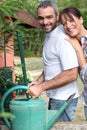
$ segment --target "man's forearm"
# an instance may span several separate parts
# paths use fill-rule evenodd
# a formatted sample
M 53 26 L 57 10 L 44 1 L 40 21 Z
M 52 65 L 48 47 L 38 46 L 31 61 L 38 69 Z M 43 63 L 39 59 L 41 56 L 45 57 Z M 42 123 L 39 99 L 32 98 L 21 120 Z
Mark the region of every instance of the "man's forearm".
M 73 68 L 75 69 L 69 70 L 63 71 L 63 72 L 52 79 L 44 82 L 42 84 L 42 90 L 43 88 L 42 92 L 43 91 L 50 89 L 58 88 L 63 86 L 77 79 L 78 75 L 78 68 Z
M 44 70 L 41 75 L 38 77 L 36 81 L 38 81 L 40 83 L 44 81 Z

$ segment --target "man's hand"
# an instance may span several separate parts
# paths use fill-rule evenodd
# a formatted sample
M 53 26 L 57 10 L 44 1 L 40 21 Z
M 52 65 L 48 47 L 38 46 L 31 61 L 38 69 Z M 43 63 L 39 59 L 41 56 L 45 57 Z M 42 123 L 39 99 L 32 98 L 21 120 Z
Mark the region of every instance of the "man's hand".
M 34 81 L 32 82 L 27 86 L 31 87 L 31 86 L 39 84 L 39 82 L 38 81 Z
M 42 88 L 40 84 L 37 84 L 36 82 L 32 82 L 34 83 L 30 84 L 29 89 L 27 91 L 28 94 L 34 99 L 39 96 L 42 92 Z

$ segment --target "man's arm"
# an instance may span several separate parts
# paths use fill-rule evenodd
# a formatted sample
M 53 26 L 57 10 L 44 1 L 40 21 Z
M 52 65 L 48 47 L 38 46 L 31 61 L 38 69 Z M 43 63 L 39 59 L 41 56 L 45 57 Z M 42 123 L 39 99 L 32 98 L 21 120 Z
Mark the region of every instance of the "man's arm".
M 39 96 L 43 91 L 51 89 L 58 88 L 62 87 L 62 86 L 67 84 L 77 79 L 78 75 L 78 68 L 77 67 L 72 69 L 66 70 L 62 72 L 58 75 L 52 79 L 41 83 L 42 84 L 34 85 L 31 87 L 30 88 L 27 92 L 28 93 L 33 97 L 31 98 L 35 98 Z
M 42 83 L 43 87 L 43 91 L 46 90 L 51 89 L 58 88 L 71 82 L 77 79 L 78 75 L 78 68 L 77 67 L 72 69 L 66 70 L 62 72 L 58 75 L 52 79 Z
M 38 79 L 34 81 L 29 84 L 29 88 L 30 87 L 36 84 L 39 84 L 44 81 L 44 71 L 42 71 L 41 75 L 37 78 Z
M 41 75 L 38 77 L 36 81 L 38 81 L 40 83 L 44 81 L 44 71 L 42 71 Z

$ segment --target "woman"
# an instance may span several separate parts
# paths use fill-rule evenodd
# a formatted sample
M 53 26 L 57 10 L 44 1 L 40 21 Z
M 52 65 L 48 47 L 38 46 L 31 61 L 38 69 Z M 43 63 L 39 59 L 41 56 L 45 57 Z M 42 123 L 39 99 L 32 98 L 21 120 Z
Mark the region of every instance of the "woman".
M 66 33 L 71 37 L 73 38 L 65 39 L 69 41 L 70 41 L 72 45 L 76 51 L 77 54 L 80 67 L 80 76 L 82 80 L 84 85 L 84 89 L 82 95 L 82 96 L 84 100 L 84 110 L 86 119 L 87 121 L 87 62 L 86 64 L 87 56 L 87 31 L 85 27 L 83 25 L 83 20 L 82 16 L 80 12 L 77 8 L 73 7 L 68 7 L 64 9 L 60 12 L 60 21 L 63 26 Z

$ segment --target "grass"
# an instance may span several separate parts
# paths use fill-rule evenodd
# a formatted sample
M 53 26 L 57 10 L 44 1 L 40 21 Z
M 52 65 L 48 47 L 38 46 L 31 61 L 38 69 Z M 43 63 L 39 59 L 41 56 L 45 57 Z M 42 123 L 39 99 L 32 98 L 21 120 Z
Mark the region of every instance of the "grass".
M 34 71 L 35 70 L 39 70 L 43 68 L 43 65 L 42 58 L 38 58 L 34 57 L 32 58 L 26 58 L 25 63 L 26 61 L 26 66 L 27 70 Z M 27 63 L 27 61 L 28 61 L 28 62 Z
M 25 58 L 26 70 L 32 71 L 37 70 L 39 70 L 43 68 L 42 58 L 41 57 L 39 58 L 34 57 L 30 58 Z M 21 66 L 21 62 L 19 57 L 16 57 L 14 63 L 15 63 L 15 67 L 16 67 L 20 68 Z

